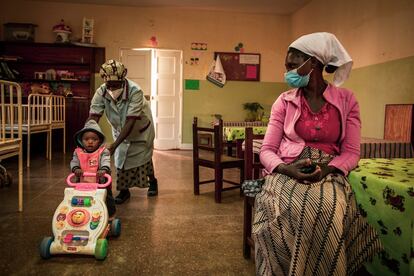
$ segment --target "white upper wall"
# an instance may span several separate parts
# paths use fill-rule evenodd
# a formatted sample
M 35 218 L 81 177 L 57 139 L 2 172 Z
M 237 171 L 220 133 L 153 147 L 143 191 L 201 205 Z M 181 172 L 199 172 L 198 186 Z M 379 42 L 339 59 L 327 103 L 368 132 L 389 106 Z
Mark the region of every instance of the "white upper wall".
M 228 52 L 234 52 L 234 47 L 240 42 L 244 43 L 245 52 L 261 53 L 261 81 L 281 81 L 284 70 L 283 66 L 286 49 L 289 41 L 290 17 L 273 15 L 241 13 L 220 12 L 164 8 L 148 8 L 59 3 L 36 1 L 10 0 L 1 0 L 0 5 L 0 24 L 11 22 L 33 23 L 39 25 L 36 29 L 36 42 L 53 42 L 55 37 L 52 28 L 63 18 L 73 29 L 72 37 L 81 38 L 81 26 L 83 17 L 95 19 L 95 39 L 97 44 L 106 48 L 106 58 L 119 58 L 119 48 L 128 48 L 150 47 L 150 36 L 156 36 L 159 48 L 184 50 L 184 79 L 205 79 L 215 51 Z M 191 51 L 191 42 L 203 42 L 208 44 L 208 51 Z M 185 64 L 194 56 L 199 58 L 199 65 L 193 65 Z
M 51 28 L 63 18 L 73 29 L 72 37 L 80 38 L 83 17 L 95 19 L 95 39 L 98 45 L 106 47 L 106 58 L 119 58 L 119 48 L 127 48 L 150 47 L 150 36 L 157 36 L 159 48 L 184 50 L 184 79 L 205 79 L 215 51 L 234 52 L 234 47 L 240 42 L 244 43 L 246 52 L 257 52 L 262 54 L 261 81 L 283 81 L 284 60 L 288 44 L 301 35 L 318 31 L 328 31 L 336 34 L 354 60 L 354 68 L 370 65 L 414 55 L 414 0 L 313 0 L 291 16 L 207 11 L 165 8 L 148 8 L 59 3 L 36 1 L 12 0 L 1 0 L 0 5 L 0 28 L 7 22 L 37 23 L 36 34 L 36 42 L 53 42 L 55 38 Z M 208 51 L 191 51 L 191 42 L 204 42 L 208 44 Z M 199 65 L 187 65 L 191 57 L 199 57 Z

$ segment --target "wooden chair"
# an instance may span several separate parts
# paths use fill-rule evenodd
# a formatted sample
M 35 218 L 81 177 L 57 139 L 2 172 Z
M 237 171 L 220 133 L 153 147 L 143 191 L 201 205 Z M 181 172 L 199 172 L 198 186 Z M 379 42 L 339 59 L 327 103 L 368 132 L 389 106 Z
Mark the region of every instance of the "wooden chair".
M 19 84 L 11 82 L 0 80 L 0 148 L 0 161 L 13 156 L 18 156 L 18 210 L 23 212 L 23 164 L 22 141 L 22 107 L 21 88 Z
M 50 95 L 49 102 L 51 106 L 50 108 L 51 116 L 51 129 L 52 133 L 54 129 L 63 129 L 63 153 L 66 153 L 66 129 L 65 125 L 66 121 L 65 114 L 66 105 L 66 101 L 65 97 L 61 96 L 54 95 Z M 50 160 L 52 157 L 52 137 L 51 135 L 50 142 Z
M 245 177 L 246 180 L 256 179 L 259 178 L 260 170 L 264 167 L 260 162 L 258 154 L 253 151 L 254 140 L 258 139 L 263 140 L 264 136 L 263 134 L 259 135 L 253 134 L 253 130 L 250 126 L 245 129 L 245 146 L 244 155 Z M 254 242 L 251 236 L 252 232 L 252 214 L 254 206 L 255 198 L 253 197 L 244 196 L 244 211 L 243 234 L 243 254 L 244 258 L 249 259 L 251 255 L 251 250 L 254 249 Z
M 215 182 L 215 203 L 221 203 L 221 192 L 232 189 L 240 189 L 244 178 L 244 163 L 243 159 L 228 156 L 223 154 L 223 143 L 222 120 L 220 120 L 218 125 L 216 125 L 212 128 L 199 127 L 198 123 L 196 116 L 193 121 L 193 166 L 194 188 L 194 194 L 199 196 L 199 185 L 209 183 Z M 223 179 L 223 170 L 230 168 L 239 168 L 240 172 L 240 182 L 238 183 Z M 215 178 L 212 180 L 200 181 L 199 176 L 199 168 L 200 166 L 214 169 Z M 200 138 L 200 134 L 209 133 L 213 135 L 213 140 L 214 144 L 212 146 L 199 144 Z M 225 182 L 235 186 L 223 188 L 223 182 Z

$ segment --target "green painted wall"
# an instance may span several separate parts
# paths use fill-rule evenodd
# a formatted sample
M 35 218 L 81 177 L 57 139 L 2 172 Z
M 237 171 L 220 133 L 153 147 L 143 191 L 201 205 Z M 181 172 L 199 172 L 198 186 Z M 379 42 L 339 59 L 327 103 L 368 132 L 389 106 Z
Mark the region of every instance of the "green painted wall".
M 383 63 L 373 65 L 352 70 L 351 76 L 343 86 L 352 90 L 360 103 L 362 126 L 362 135 L 366 137 L 383 138 L 383 134 L 385 111 L 385 104 L 414 103 L 414 56 Z M 269 115 L 271 106 L 278 96 L 289 88 L 285 83 L 265 82 L 244 82 L 228 81 L 224 87 L 220 88 L 205 80 L 200 80 L 200 90 L 184 90 L 183 107 L 182 144 L 192 144 L 192 132 L 191 128 L 193 116 L 197 116 L 204 123 L 212 122 L 212 114 L 222 114 L 224 120 L 234 121 L 239 120 L 244 120 L 245 112 L 241 105 L 246 102 L 259 102 L 265 107 L 265 114 Z M 111 131 L 106 119 L 102 117 L 100 124 L 109 141 L 111 141 Z M 331 80 L 330 74 L 326 79 Z
M 287 85 L 284 83 L 266 82 L 228 81 L 224 87 L 220 88 L 210 82 L 205 80 L 200 80 L 200 90 L 184 90 L 183 107 L 182 142 L 192 144 L 192 121 L 194 116 L 198 117 L 202 123 L 210 123 L 213 119 L 212 114 L 221 114 L 223 119 L 229 121 L 244 121 L 246 114 L 241 105 L 247 102 L 258 102 L 264 107 L 266 115 L 269 115 L 272 104 L 282 92 L 287 90 Z
M 351 89 L 357 98 L 360 105 L 362 126 L 362 136 L 378 138 L 383 138 L 384 130 L 385 104 L 414 104 L 414 56 L 387 62 L 373 65 L 352 70 L 349 80 L 344 85 L 344 87 Z

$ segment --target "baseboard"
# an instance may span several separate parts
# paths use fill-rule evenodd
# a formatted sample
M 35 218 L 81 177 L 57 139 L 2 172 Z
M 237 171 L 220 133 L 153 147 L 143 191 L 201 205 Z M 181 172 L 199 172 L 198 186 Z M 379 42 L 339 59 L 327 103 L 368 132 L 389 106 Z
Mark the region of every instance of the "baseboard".
M 184 143 L 186 144 L 181 144 L 180 146 L 180 150 L 191 150 L 193 149 L 193 145 L 188 143 Z

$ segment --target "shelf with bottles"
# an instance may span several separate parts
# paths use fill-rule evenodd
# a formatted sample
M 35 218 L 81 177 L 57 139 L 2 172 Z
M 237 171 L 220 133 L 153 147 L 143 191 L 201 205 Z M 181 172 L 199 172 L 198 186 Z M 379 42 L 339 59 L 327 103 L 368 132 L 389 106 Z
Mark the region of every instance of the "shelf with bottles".
M 90 86 L 86 83 L 76 83 L 54 82 L 42 82 L 19 82 L 22 88 L 22 95 L 27 96 L 33 93 L 36 94 L 48 94 L 61 95 L 67 97 L 71 97 L 75 96 L 80 97 L 89 98 L 90 92 Z
M 90 63 L 80 62 L 69 62 L 49 61 L 35 61 L 25 60 L 20 58 L 16 60 L 12 59 L 4 59 L 4 58 L 0 56 L 0 61 L 5 62 L 9 64 L 14 64 L 33 65 L 50 65 L 69 66 L 81 66 L 90 67 Z
M 43 64 L 32 64 L 0 62 L 2 65 L 6 65 L 10 70 L 15 72 L 20 78 L 25 79 L 43 79 L 54 80 L 58 79 L 65 80 L 89 80 L 91 77 L 91 72 L 90 68 L 80 65 L 51 64 L 47 63 Z
M 35 82 L 39 83 L 43 82 L 52 83 L 61 83 L 59 82 L 66 83 L 89 83 L 90 81 L 89 79 L 85 80 L 75 79 L 58 79 L 54 80 L 42 79 L 18 79 L 14 81 L 21 82 Z
M 94 53 L 97 48 L 75 46 L 68 44 L 38 43 L 28 43 L 6 42 L 2 41 L 0 44 L 0 48 L 3 57 L 4 55 L 9 62 L 32 64 L 42 64 L 83 65 L 89 65 L 94 63 Z
M 85 47 L 66 44 L 40 43 L 21 43 L 0 41 L 0 69 L 6 66 L 5 70 L 0 71 L 0 78 L 18 82 L 23 86 L 26 95 L 32 93 L 32 90 L 43 92 L 42 88 L 52 93 L 65 95 L 69 93 L 62 93 L 62 87 L 67 92 L 70 91 L 69 95 L 91 99 L 95 89 L 95 74 L 99 72 L 100 66 L 105 60 L 105 48 L 99 47 Z M 61 87 L 58 92 L 57 86 Z

